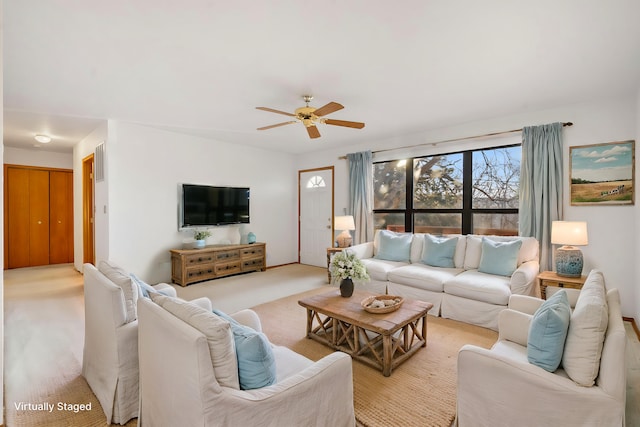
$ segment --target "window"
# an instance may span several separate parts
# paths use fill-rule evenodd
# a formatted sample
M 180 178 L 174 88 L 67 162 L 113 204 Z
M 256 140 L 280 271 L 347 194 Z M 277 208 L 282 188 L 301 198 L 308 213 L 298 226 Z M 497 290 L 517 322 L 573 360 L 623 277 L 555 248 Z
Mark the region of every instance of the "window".
M 426 232 L 436 234 L 468 233 L 481 234 L 518 235 L 518 205 L 521 145 L 512 146 L 429 156 L 376 163 L 374 167 L 374 218 L 375 228 L 403 231 Z M 407 175 L 407 165 L 413 165 L 413 174 Z
M 308 181 L 306 185 L 307 188 L 319 188 L 327 186 L 324 180 L 321 176 L 315 175 L 317 176 L 312 176 Z

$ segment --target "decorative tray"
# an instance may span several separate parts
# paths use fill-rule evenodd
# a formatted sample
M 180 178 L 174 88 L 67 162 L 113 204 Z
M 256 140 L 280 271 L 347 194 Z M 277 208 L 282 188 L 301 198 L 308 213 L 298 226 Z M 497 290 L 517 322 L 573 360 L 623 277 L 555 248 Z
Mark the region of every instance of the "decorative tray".
M 402 304 L 404 300 L 402 297 L 390 295 L 379 295 L 377 296 L 372 296 L 368 297 L 361 301 L 361 304 L 364 310 L 371 313 L 388 313 L 397 310 Z

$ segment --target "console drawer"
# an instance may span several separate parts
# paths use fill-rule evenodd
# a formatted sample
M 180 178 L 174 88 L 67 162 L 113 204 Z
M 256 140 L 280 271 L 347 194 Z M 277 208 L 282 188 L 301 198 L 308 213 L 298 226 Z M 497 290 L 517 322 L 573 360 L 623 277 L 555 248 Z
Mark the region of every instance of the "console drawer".
M 227 251 L 223 251 L 215 252 L 214 254 L 216 263 L 217 262 L 223 262 L 235 260 L 240 258 L 240 251 L 238 250 L 228 250 Z
M 215 275 L 219 276 L 238 273 L 241 272 L 241 264 L 239 260 L 237 261 L 228 263 L 220 264 L 215 264 Z
M 253 259 L 249 259 L 243 260 L 242 265 L 242 270 L 245 271 L 264 268 L 264 258 L 251 258 Z
M 194 254 L 186 256 L 186 265 L 189 266 L 200 264 L 208 264 L 214 262 L 214 254 L 210 252 L 205 252 L 201 254 Z
M 242 258 L 259 257 L 263 257 L 264 255 L 264 246 L 254 246 L 256 247 L 245 248 L 241 249 Z
M 215 270 L 212 266 L 202 266 L 198 268 L 189 268 L 187 271 L 187 279 L 189 282 L 193 282 L 211 279 L 216 277 Z

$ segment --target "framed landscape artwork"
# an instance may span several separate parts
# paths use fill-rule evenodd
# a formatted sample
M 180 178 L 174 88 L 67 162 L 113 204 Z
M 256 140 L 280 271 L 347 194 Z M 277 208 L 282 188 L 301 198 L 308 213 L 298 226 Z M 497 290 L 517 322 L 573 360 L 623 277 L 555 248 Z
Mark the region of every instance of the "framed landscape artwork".
M 635 140 L 625 141 L 591 145 L 570 147 L 570 172 L 571 194 L 571 205 L 634 205 L 635 167 Z

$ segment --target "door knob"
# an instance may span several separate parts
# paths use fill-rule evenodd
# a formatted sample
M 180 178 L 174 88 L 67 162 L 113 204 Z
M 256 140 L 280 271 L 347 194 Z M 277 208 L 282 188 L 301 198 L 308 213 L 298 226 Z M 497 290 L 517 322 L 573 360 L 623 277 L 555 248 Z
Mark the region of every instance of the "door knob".
M 42 221 L 38 220 L 40 221 L 37 221 L 38 226 L 39 225 L 42 224 Z

